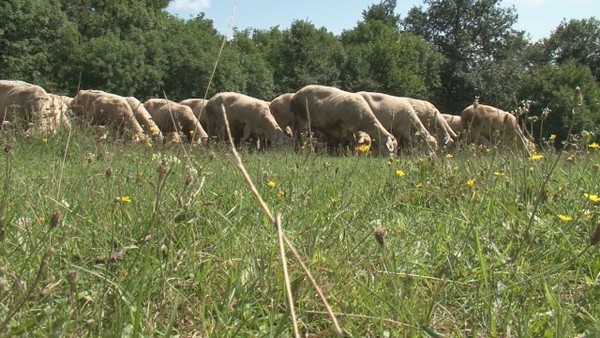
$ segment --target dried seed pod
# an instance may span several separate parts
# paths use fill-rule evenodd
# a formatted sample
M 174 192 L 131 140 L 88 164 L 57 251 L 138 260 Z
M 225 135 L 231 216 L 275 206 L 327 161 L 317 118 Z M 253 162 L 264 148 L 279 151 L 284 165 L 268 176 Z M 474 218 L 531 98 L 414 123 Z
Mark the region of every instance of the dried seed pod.
M 387 232 L 384 228 L 380 227 L 377 227 L 374 232 L 375 238 L 378 244 L 382 246 L 386 243 L 385 242 L 384 240 Z
M 55 211 L 51 216 L 49 226 L 51 227 L 49 228 L 54 228 L 58 226 L 59 225 L 61 216 L 59 212 Z

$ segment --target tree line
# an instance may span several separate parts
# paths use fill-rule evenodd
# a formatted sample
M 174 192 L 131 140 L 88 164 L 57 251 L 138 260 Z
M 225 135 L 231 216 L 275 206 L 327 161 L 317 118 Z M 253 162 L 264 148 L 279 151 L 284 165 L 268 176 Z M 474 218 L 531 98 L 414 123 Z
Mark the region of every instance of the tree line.
M 575 107 L 572 99 L 573 89 L 579 85 L 583 93 L 584 104 L 576 108 L 574 131 L 598 131 L 600 123 L 600 21 L 594 17 L 563 22 L 546 38 L 532 42 L 525 33 L 514 28 L 517 18 L 514 7 L 504 6 L 501 0 L 424 0 L 423 5 L 414 7 L 403 17 L 395 13 L 396 0 L 381 0 L 362 11 L 362 18 L 353 28 L 336 35 L 305 20 L 294 20 L 286 30 L 276 26 L 266 30 L 248 28 L 234 31 L 232 38 L 226 40 L 216 70 L 215 63 L 224 38 L 202 13 L 191 19 L 181 19 L 166 12 L 169 0 L 10 0 L 0 3 L 0 78 L 24 80 L 42 86 L 51 92 L 73 95 L 77 89 L 100 89 L 142 99 L 165 96 L 173 100 L 209 96 L 222 91 L 233 91 L 268 100 L 282 93 L 296 91 L 308 83 L 334 86 L 350 91 L 377 91 L 393 95 L 414 97 L 431 101 L 443 112 L 457 114 L 479 97 L 480 102 L 511 110 L 525 106 L 529 108 L 528 118 L 535 136 L 556 134 L 558 140 L 564 140 L 571 110 Z M 214 77 L 209 87 L 214 68 Z

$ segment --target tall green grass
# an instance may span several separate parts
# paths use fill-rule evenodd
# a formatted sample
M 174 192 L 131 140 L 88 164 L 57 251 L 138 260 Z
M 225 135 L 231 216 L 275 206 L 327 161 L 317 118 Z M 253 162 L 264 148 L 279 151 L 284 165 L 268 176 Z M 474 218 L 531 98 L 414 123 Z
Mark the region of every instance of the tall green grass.
M 600 298 L 598 249 L 588 239 L 600 218 L 600 204 L 590 195 L 600 195 L 600 151 L 591 149 L 561 155 L 553 171 L 556 152 L 541 152 L 543 159 L 535 160 L 505 151 L 465 147 L 446 157 L 402 157 L 392 160 L 360 156 L 340 157 L 296 153 L 285 149 L 256 154 L 243 153 L 243 161 L 267 204 L 283 217 L 283 231 L 298 250 L 330 302 L 345 333 L 359 337 L 428 336 L 553 336 L 600 335 Z M 151 336 L 292 336 L 292 330 L 275 230 L 252 197 L 228 150 L 220 147 L 166 146 L 98 141 L 84 128 L 74 128 L 67 148 L 68 134 L 11 139 L 3 134 L 0 161 L 0 233 L 0 336 L 123 336 L 128 337 Z M 301 335 L 323 337 L 334 335 L 332 323 L 310 282 L 294 260 L 287 260 Z

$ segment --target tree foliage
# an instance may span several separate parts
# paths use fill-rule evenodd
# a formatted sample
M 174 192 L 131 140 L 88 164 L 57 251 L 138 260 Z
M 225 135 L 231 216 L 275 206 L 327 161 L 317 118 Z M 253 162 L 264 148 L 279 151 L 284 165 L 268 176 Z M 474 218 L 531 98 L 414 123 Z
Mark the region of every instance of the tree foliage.
M 559 141 L 567 139 L 567 131 L 572 118 L 574 119 L 573 133 L 579 133 L 584 130 L 597 132 L 600 125 L 600 87 L 587 65 L 580 65 L 571 61 L 560 65 L 549 64 L 534 70 L 524 79 L 521 91 L 521 97 L 532 101 L 531 110 L 532 115 L 538 116 L 538 121 L 542 121 L 542 112 L 546 109 L 551 109 L 547 119 L 543 125 L 543 130 L 539 130 L 540 125 L 536 123 L 534 136 L 547 137 L 552 134 L 556 134 Z M 575 87 L 580 87 L 583 97 L 583 102 L 580 107 L 572 100 Z M 575 115 L 570 114 L 575 107 Z
M 520 62 L 517 52 L 525 44 L 523 33 L 511 29 L 517 18 L 514 8 L 505 8 L 500 6 L 501 0 L 424 0 L 425 7 L 412 7 L 403 23 L 405 29 L 422 37 L 436 46 L 446 59 L 440 75 L 442 84 L 441 89 L 437 94 L 442 105 L 450 110 L 459 111 L 471 102 L 476 94 L 491 103 L 506 104 L 506 102 L 494 102 L 498 87 L 492 83 L 514 77 L 521 70 L 518 66 Z M 495 68 L 495 63 L 507 63 Z M 511 93 L 503 93 L 503 96 L 511 97 Z
M 363 10 L 362 15 L 364 22 L 380 21 L 391 27 L 398 28 L 400 21 L 400 16 L 395 13 L 395 9 L 397 4 L 397 0 L 381 0 L 380 3 L 369 6 L 367 10 Z
M 553 33 L 548 38 L 544 40 L 544 52 L 548 61 L 552 61 L 558 64 L 562 64 L 570 61 L 574 61 L 580 64 L 588 66 L 598 81 L 600 81 L 600 20 L 593 18 L 579 20 L 574 19 L 567 22 L 563 21 Z
M 265 100 L 271 100 L 274 96 L 274 87 L 273 74 L 259 47 L 252 39 L 252 33 L 249 29 L 241 32 L 236 32 L 233 39 L 227 43 L 220 63 L 215 81 L 215 87 L 216 91 L 230 91 L 242 93 L 247 95 Z
M 442 59 L 441 55 L 428 43 L 421 38 L 409 33 L 402 33 L 382 21 L 368 21 L 359 23 L 355 29 L 343 32 L 341 38 L 348 55 L 342 76 L 343 84 L 347 89 L 355 91 L 364 90 L 384 92 L 397 95 L 427 98 L 430 90 L 439 86 L 439 79 L 438 74 Z
M 344 60 L 344 50 L 339 40 L 324 28 L 316 28 L 312 23 L 301 20 L 295 20 L 289 30 L 283 31 L 281 42 L 275 46 L 274 52 L 280 55 L 280 62 L 274 74 L 275 78 L 281 81 L 278 92 L 290 92 L 295 91 L 306 85 L 317 83 L 331 85 L 338 85 L 341 68 Z
M 59 3 L 55 0 L 42 1 L 38 0 L 12 0 L 0 2 L 0 78 L 7 79 L 17 79 L 45 85 L 53 80 L 52 72 L 53 64 L 58 61 L 57 53 L 60 53 L 66 32 L 72 29 L 66 17 L 60 10 Z

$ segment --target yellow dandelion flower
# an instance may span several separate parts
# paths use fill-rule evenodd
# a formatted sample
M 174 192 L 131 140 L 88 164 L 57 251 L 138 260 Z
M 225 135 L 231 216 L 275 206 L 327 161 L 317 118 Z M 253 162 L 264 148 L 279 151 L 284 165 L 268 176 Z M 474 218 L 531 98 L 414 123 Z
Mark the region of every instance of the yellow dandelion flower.
M 470 188 L 474 187 L 475 185 L 475 181 L 471 179 L 470 179 L 466 181 L 466 185 Z
M 537 161 L 545 159 L 544 158 L 544 156 L 540 154 L 534 154 L 528 159 L 532 161 Z
M 555 141 L 556 137 L 556 135 L 555 134 L 551 134 L 549 138 L 550 141 Z
M 273 181 L 268 181 L 266 185 L 267 185 L 267 187 L 271 189 L 275 188 L 277 184 Z
M 505 173 L 497 171 L 492 174 L 495 176 L 501 177 L 505 176 Z
M 447 153 L 445 157 L 449 159 L 453 158 L 455 156 L 453 154 Z
M 573 220 L 573 218 L 567 215 L 558 214 L 557 217 L 563 222 L 569 222 Z
M 600 149 L 600 145 L 597 143 L 595 142 L 590 144 L 589 143 L 588 148 L 593 149 Z
M 152 125 L 149 129 L 150 132 L 154 132 L 157 131 L 157 128 L 153 126 Z
M 371 147 L 367 144 L 364 144 L 356 146 L 355 150 L 359 155 L 361 154 L 365 154 L 369 152 L 370 148 Z
M 281 198 L 285 196 L 285 192 L 280 190 L 280 192 L 279 190 L 276 194 L 277 197 Z
M 405 176 L 405 172 L 402 170 L 396 170 L 395 174 L 397 177 L 401 177 Z
M 590 194 L 584 193 L 584 196 L 589 200 L 592 202 L 596 202 L 594 203 L 600 202 L 600 196 L 594 194 Z
M 192 135 L 194 134 L 194 130 L 190 130 L 189 132 L 191 136 Z
M 128 196 L 122 196 L 120 197 L 116 197 L 114 201 L 118 203 L 132 203 L 132 199 Z

